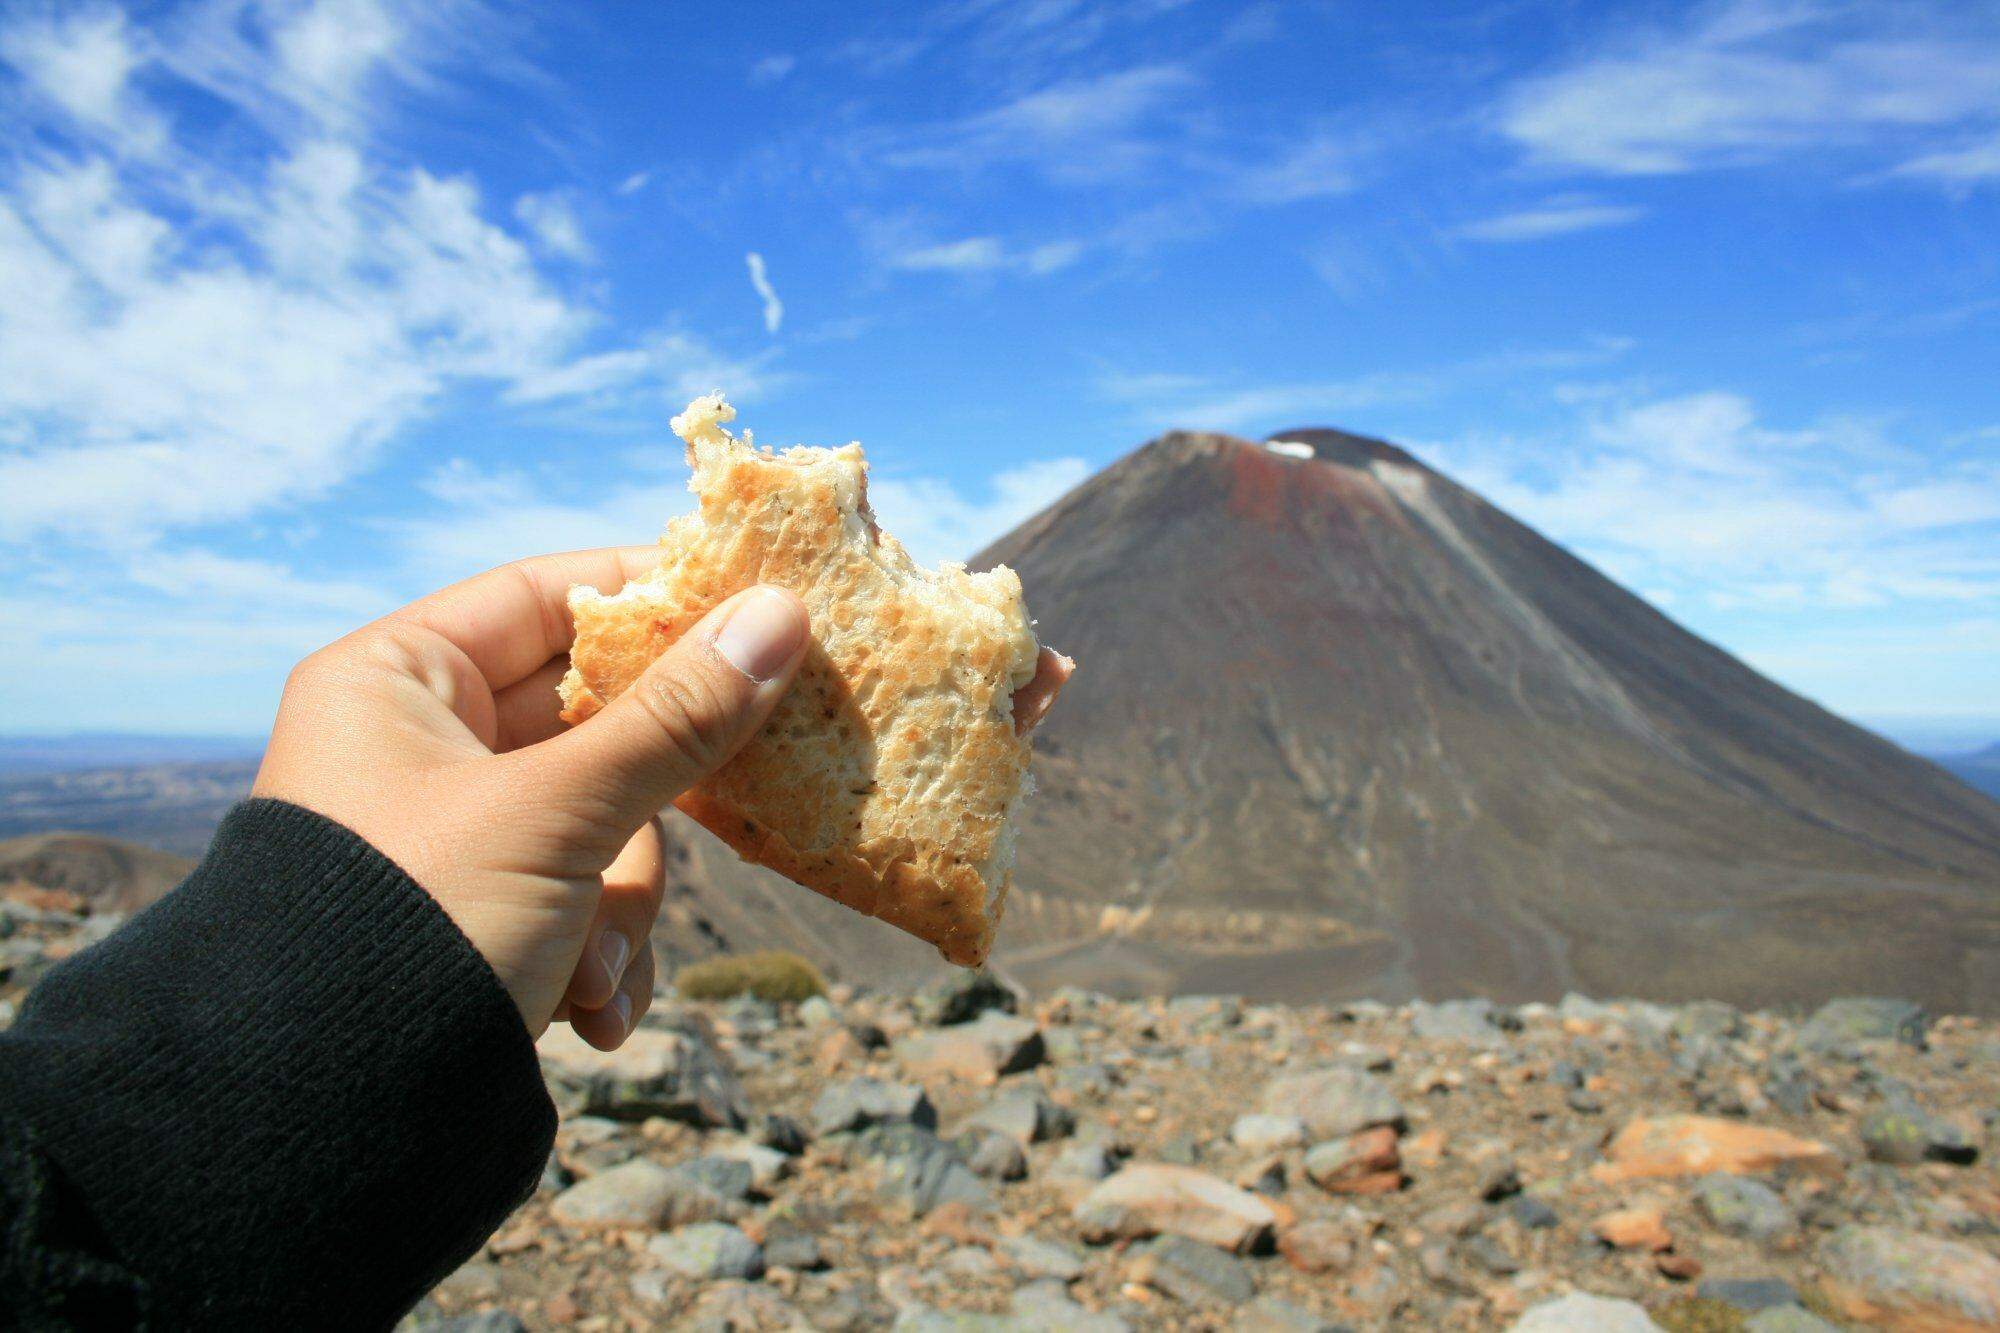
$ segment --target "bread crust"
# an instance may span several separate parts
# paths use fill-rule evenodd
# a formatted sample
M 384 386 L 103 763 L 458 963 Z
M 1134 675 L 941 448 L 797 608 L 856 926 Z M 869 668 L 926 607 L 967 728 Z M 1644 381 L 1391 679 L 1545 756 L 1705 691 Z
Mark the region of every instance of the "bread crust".
M 865 503 L 865 462 L 858 446 L 771 454 L 735 440 L 720 428 L 734 413 L 714 397 L 697 401 L 674 425 L 687 442 L 699 510 L 667 527 L 660 566 L 612 597 L 581 587 L 570 594 L 576 633 L 571 670 L 561 687 L 566 720 L 579 724 L 612 700 L 714 605 L 757 582 L 779 584 L 800 595 L 812 620 L 813 641 L 799 673 L 763 728 L 729 763 L 676 804 L 744 858 L 932 943 L 949 962 L 974 967 L 987 957 L 1011 881 L 1011 819 L 1025 784 L 1030 743 L 1014 726 L 1013 695 L 1035 677 L 1038 651 L 1013 571 L 920 570 L 873 522 Z

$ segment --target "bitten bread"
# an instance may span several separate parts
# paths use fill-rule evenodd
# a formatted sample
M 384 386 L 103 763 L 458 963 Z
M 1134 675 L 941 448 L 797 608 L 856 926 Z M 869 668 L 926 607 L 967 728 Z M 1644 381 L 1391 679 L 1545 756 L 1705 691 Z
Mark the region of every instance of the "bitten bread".
M 750 861 L 930 942 L 951 962 L 974 966 L 986 959 L 1011 881 L 1015 813 L 1029 786 L 1027 730 L 1046 708 L 1070 663 L 1038 647 L 1014 572 L 1004 567 L 976 575 L 953 563 L 927 572 L 875 524 L 865 496 L 866 465 L 860 446 L 760 450 L 723 429 L 735 412 L 718 394 L 696 399 L 671 425 L 687 446 L 698 510 L 666 527 L 659 566 L 610 596 L 582 586 L 569 593 L 575 629 L 570 671 L 560 686 L 567 721 L 581 723 L 628 686 L 711 607 L 757 582 L 781 585 L 798 594 L 809 611 L 813 643 L 795 680 L 761 731 L 722 770 L 680 799 L 678 806 Z

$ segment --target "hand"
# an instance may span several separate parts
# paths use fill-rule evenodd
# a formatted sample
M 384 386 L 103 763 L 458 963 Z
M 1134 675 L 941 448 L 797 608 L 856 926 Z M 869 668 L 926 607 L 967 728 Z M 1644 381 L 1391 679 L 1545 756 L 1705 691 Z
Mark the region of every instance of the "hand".
M 253 795 L 291 801 L 347 826 L 396 863 L 432 896 L 494 969 L 535 1037 L 562 1016 L 592 1045 L 611 1050 L 624 1040 L 651 1002 L 654 967 L 649 937 L 664 886 L 659 811 L 726 760 L 754 733 L 791 680 L 808 638 L 807 614 L 795 595 L 769 586 L 744 591 L 710 612 L 624 694 L 581 727 L 565 729 L 556 690 L 573 636 L 566 595 L 572 583 L 613 591 L 658 561 L 657 547 L 633 547 L 543 557 L 503 566 L 407 606 L 307 657 L 289 677 Z

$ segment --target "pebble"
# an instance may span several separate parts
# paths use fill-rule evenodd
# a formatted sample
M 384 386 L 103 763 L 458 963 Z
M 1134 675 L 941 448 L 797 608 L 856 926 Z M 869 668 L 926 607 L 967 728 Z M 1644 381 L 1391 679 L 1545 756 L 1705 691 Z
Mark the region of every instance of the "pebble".
M 1752 1178 L 1713 1173 L 1700 1179 L 1694 1185 L 1693 1196 L 1697 1208 L 1714 1227 L 1728 1234 L 1763 1242 L 1778 1241 L 1795 1233 L 1800 1225 L 1797 1214 L 1773 1188 Z
M 1141 1246 L 1132 1268 L 1133 1276 L 1189 1305 L 1240 1305 L 1255 1296 L 1255 1285 L 1247 1263 L 1225 1250 L 1177 1235 L 1166 1235 Z
M 1259 1107 L 1265 1114 L 1291 1116 L 1301 1121 L 1315 1141 L 1341 1138 L 1369 1128 L 1385 1126 L 1401 1130 L 1408 1117 L 1386 1081 L 1361 1069 L 1344 1065 L 1300 1074 L 1281 1076 L 1267 1084 Z
M 1665 1333 L 1636 1302 L 1576 1292 L 1531 1308 L 1512 1327 L 1513 1333 Z

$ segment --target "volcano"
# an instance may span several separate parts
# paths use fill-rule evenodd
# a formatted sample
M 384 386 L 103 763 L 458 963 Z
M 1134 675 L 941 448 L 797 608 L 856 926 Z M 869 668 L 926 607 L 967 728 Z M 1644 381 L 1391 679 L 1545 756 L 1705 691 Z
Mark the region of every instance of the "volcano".
M 1566 991 L 1785 1006 L 1870 990 L 1915 997 L 1948 1011 L 1992 1011 L 2000 1001 L 2000 806 L 1928 763 L 1775 684 L 1397 446 L 1341 431 L 1309 428 L 1259 441 L 1172 432 L 1119 461 L 981 553 L 974 566 L 1008 563 L 1021 574 L 1043 638 L 1081 666 L 1037 738 L 1037 778 L 996 963 L 1035 989 L 1070 983 L 1120 993 L 1226 992 L 1287 1001 L 1486 995 L 1501 1000 L 1554 999 Z M 935 958 L 690 836 L 689 890 L 669 905 L 687 936 L 795 947 L 863 980 L 932 967 Z

